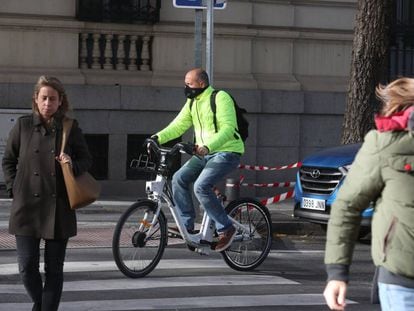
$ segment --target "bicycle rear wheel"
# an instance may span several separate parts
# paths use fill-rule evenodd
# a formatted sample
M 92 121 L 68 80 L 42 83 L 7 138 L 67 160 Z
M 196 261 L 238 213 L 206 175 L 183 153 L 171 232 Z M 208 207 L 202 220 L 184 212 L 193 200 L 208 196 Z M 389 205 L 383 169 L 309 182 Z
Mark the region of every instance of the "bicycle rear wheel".
M 265 206 L 253 199 L 249 198 L 244 198 L 230 202 L 226 208 L 227 214 L 244 226 L 247 230 L 243 232 L 239 229 L 233 242 L 229 248 L 221 253 L 226 263 L 233 269 L 241 271 L 248 271 L 252 270 L 261 264 L 266 258 L 270 251 L 272 243 L 272 226 L 270 214 L 268 210 Z
M 117 266 L 123 274 L 131 278 L 136 278 L 143 277 L 152 271 L 158 264 L 162 256 L 167 243 L 167 224 L 165 216 L 161 211 L 155 224 L 151 229 L 150 226 L 155 214 L 156 208 L 156 203 L 149 200 L 145 200 L 133 204 L 120 218 L 114 231 L 112 246 L 113 256 Z

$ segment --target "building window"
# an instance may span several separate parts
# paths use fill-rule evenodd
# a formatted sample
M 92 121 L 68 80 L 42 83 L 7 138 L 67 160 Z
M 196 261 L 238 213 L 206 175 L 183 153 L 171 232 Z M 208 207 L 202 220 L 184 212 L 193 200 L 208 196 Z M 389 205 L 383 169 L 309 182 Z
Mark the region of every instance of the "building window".
M 77 19 L 84 21 L 116 23 L 152 24 L 159 22 L 161 0 L 77 0 Z
M 108 179 L 108 158 L 109 134 L 84 134 L 85 138 L 88 145 L 89 151 L 93 158 L 93 163 L 91 168 L 89 171 L 95 178 L 99 180 L 103 180 Z
M 152 179 L 155 177 L 153 174 L 134 168 L 130 168 L 131 161 L 138 158 L 140 154 L 146 154 L 145 146 L 143 146 L 145 139 L 151 136 L 151 134 L 131 134 L 127 136 L 127 152 L 126 175 L 128 180 L 147 180 Z M 171 159 L 170 168 L 171 175 L 180 168 L 181 164 L 181 155 L 179 154 L 173 159 Z M 164 146 L 171 147 L 176 143 L 181 141 L 181 137 L 177 139 L 169 142 Z
M 411 0 L 397 0 L 395 3 L 394 16 L 391 31 L 389 54 L 389 79 L 390 81 L 402 76 L 414 76 L 414 2 Z

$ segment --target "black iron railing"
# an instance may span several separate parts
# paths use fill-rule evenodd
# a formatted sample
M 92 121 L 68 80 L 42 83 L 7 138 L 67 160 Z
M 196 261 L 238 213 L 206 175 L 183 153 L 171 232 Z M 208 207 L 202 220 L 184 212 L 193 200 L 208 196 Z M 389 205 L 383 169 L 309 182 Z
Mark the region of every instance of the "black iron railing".
M 153 24 L 159 22 L 160 9 L 161 5 L 161 0 L 77 0 L 77 17 L 79 20 L 86 21 L 112 23 L 128 23 L 149 24 Z

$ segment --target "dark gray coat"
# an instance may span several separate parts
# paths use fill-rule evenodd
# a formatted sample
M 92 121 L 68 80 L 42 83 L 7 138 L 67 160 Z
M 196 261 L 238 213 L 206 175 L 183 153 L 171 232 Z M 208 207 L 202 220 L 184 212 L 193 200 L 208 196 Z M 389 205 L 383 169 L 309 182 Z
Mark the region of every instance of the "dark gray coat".
M 13 195 L 13 200 L 9 224 L 9 232 L 15 235 L 30 236 L 38 238 L 51 239 L 68 238 L 77 234 L 76 214 L 70 207 L 60 165 L 55 158 L 60 152 L 62 136 L 62 120 L 55 120 L 50 128 L 46 130 L 37 114 L 20 117 L 10 132 L 2 163 L 7 191 Z M 81 130 L 75 120 L 64 152 L 72 157 L 74 174 L 77 175 L 89 169 L 92 163 L 89 151 Z

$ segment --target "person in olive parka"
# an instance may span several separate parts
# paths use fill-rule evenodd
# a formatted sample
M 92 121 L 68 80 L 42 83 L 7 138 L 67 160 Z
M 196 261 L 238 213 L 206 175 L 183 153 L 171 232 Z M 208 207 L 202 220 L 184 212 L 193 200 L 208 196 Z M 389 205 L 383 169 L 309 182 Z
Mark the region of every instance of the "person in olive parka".
M 376 129 L 368 132 L 359 151 L 331 209 L 326 241 L 325 261 L 328 279 L 324 294 L 327 304 L 331 310 L 345 310 L 350 268 L 355 243 L 361 220 L 361 212 L 373 201 L 375 206 L 371 230 L 371 254 L 378 273 L 377 282 L 381 311 L 403 311 L 414 310 L 414 135 L 414 129 L 412 124 L 414 105 L 414 79 L 402 77 L 386 85 L 379 85 L 376 89 L 376 95 L 382 103 L 382 110 L 375 118 Z
M 13 198 L 8 231 L 16 237 L 17 254 L 20 274 L 25 287 L 34 304 L 32 310 L 58 310 L 63 284 L 63 267 L 68 239 L 77 234 L 77 225 L 75 211 L 70 208 L 62 173 L 58 160 L 71 163 L 75 176 L 87 171 L 91 167 L 92 160 L 85 140 L 76 120 L 73 124 L 64 153 L 60 154 L 60 149 L 62 138 L 62 121 L 69 109 L 69 105 L 66 93 L 62 84 L 57 78 L 41 76 L 35 86 L 32 101 L 32 114 L 20 117 L 16 122 L 9 135 L 2 163 L 7 193 Z M 40 243 L 42 238 L 45 242 L 44 260 L 45 264 L 45 280 L 44 285 L 39 271 Z

